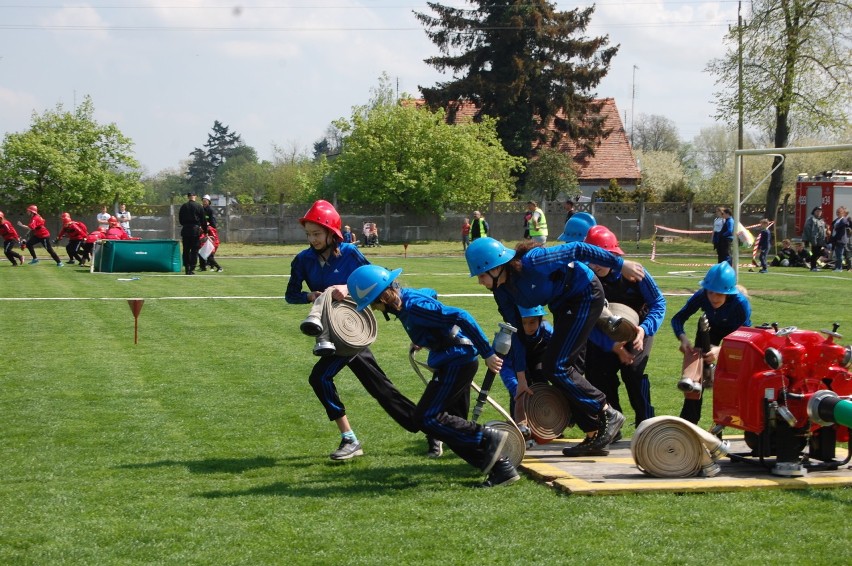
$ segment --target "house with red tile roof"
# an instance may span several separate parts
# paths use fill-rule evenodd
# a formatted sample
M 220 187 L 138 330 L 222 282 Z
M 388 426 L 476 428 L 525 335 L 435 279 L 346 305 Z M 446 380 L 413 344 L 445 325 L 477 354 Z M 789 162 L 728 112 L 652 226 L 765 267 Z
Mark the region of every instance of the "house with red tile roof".
M 578 178 L 581 195 L 589 198 L 597 190 L 608 187 L 611 179 L 615 179 L 624 190 L 629 191 L 635 190 L 641 179 L 641 174 L 631 147 L 614 98 L 595 99 L 601 106 L 600 114 L 604 119 L 603 129 L 610 134 L 598 142 L 593 155 L 571 140 L 563 137 L 557 148 L 572 157 Z M 447 113 L 449 123 L 456 123 L 472 120 L 476 113 L 476 108 L 473 103 L 454 103 Z M 548 123 L 548 129 L 552 130 L 555 118 Z M 424 100 L 416 100 L 415 104 L 422 105 Z M 557 116 L 564 119 L 564 113 Z

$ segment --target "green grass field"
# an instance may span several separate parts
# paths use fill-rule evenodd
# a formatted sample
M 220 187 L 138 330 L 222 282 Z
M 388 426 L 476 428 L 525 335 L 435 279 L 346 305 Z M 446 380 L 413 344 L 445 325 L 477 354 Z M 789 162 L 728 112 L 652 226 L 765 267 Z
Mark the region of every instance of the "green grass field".
M 851 489 L 593 497 L 566 496 L 526 478 L 506 489 L 473 490 L 483 477 L 451 453 L 439 460 L 427 460 L 424 436 L 406 433 L 387 417 L 346 369 L 336 381 L 366 455 L 353 461 L 336 464 L 327 458 L 340 439 L 307 384 L 313 341 L 297 330 L 308 309 L 282 301 L 292 254 L 304 246 L 223 245 L 218 255 L 225 272 L 188 277 L 176 274 L 96 274 L 71 266 L 58 270 L 50 261 L 13 268 L 5 261 L 0 268 L 4 361 L 0 374 L 0 564 L 565 564 L 852 564 L 849 520 Z M 852 275 L 778 268 L 767 274 L 741 273 L 752 300 L 754 324 L 770 322 L 817 330 L 841 322 L 840 332 L 852 337 Z M 437 288 L 445 302 L 469 310 L 491 336 L 498 321 L 494 302 L 468 275 L 459 244 L 437 243 L 367 249 L 371 262 L 404 269 L 404 286 Z M 665 256 L 659 265 L 646 261 L 650 246 L 643 241 L 637 255 L 668 296 L 668 313 L 649 365 L 656 414 L 677 414 L 683 397 L 675 388 L 681 361 L 668 321 L 697 287 L 703 269 L 679 264 L 710 263 L 710 257 Z M 417 399 L 423 387 L 407 360 L 408 340 L 398 322 L 380 319 L 374 354 L 398 387 Z M 136 345 L 128 298 L 144 298 Z M 711 406 L 706 403 L 702 425 L 710 426 Z M 507 402 L 505 391 L 495 386 L 500 402 Z M 485 419 L 499 417 L 489 407 Z

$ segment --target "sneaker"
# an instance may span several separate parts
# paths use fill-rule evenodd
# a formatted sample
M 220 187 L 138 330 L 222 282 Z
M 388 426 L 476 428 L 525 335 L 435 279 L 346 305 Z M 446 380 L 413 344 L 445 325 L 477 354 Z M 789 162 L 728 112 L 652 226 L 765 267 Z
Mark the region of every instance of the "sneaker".
M 493 467 L 486 480 L 479 486 L 485 488 L 504 486 L 509 485 L 520 479 L 520 476 L 515 468 L 507 458 L 503 457 L 498 460 Z
M 525 441 L 532 439 L 532 434 L 530 428 L 525 424 L 522 423 L 517 425 L 518 429 Z
M 610 407 L 602 412 L 600 416 L 598 434 L 595 438 L 599 436 L 602 443 L 604 440 L 606 445 L 610 444 L 621 429 L 625 422 L 625 416 L 620 412 Z
M 203 272 L 207 271 L 206 267 L 203 267 L 199 268 L 199 271 Z
M 223 272 L 223 268 L 220 267 L 215 271 L 219 272 Z
M 339 447 L 329 455 L 332 460 L 344 460 L 363 455 L 362 447 L 360 442 L 342 438 Z
M 842 272 L 844 270 L 837 268 L 836 268 L 832 271 L 838 272 Z
M 74 265 L 75 263 L 76 262 L 72 259 L 67 262 L 68 265 Z
M 616 443 L 623 439 L 621 431 L 620 429 L 613 438 L 614 439 L 610 442 L 612 443 Z
M 484 461 L 485 463 L 481 470 L 484 473 L 488 474 L 492 468 L 502 455 L 502 452 L 508 438 L 508 432 L 490 427 L 483 427 L 482 432 L 482 444 L 485 454 Z
M 595 441 L 600 432 L 599 432 L 594 436 L 587 436 L 581 443 L 567 447 L 562 450 L 563 455 L 567 457 L 605 456 L 609 455 L 608 445 L 601 446 L 597 443 Z
M 769 271 L 766 269 L 762 269 L 758 272 L 761 273 L 766 273 Z
M 36 258 L 34 258 L 28 262 L 30 263 L 28 264 L 35 265 L 33 264 L 38 264 L 40 260 Z
M 57 263 L 56 266 L 62 268 L 60 267 L 64 267 L 63 261 L 62 263 L 61 261 Z
M 443 442 L 437 439 L 431 437 L 427 437 L 428 446 L 427 457 L 432 458 L 440 458 L 443 453 Z
M 814 267 L 816 268 L 811 268 L 810 271 L 815 272 L 821 271 L 819 270 L 821 269 Z

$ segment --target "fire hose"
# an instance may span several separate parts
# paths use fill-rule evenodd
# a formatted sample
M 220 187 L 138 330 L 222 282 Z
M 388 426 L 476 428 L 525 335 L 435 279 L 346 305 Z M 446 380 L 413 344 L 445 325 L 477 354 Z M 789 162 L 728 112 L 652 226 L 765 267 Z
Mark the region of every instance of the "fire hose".
M 698 476 L 715 477 L 721 470 L 716 461 L 730 452 L 728 442 L 724 441 L 686 420 L 672 416 L 661 416 L 642 421 L 636 430 L 631 442 L 631 451 L 634 459 L 640 470 L 651 476 L 665 478 L 682 478 Z
M 314 301 L 309 315 L 301 324 L 300 328 L 303 333 L 317 337 L 313 351 L 316 356 L 333 355 L 343 357 L 352 357 L 368 347 L 377 339 L 377 323 L 371 309 L 357 311 L 355 302 L 348 298 L 338 301 L 332 300 L 332 289 L 327 289 Z

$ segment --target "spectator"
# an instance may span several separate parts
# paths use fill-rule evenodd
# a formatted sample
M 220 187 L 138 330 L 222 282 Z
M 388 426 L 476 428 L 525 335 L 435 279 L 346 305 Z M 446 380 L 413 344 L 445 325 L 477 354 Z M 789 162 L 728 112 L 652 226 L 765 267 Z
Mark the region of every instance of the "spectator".
M 534 242 L 542 245 L 546 243 L 548 234 L 548 228 L 544 212 L 539 208 L 537 202 L 530 200 L 527 204 L 527 209 L 530 214 L 530 218 L 528 222 L 529 236 Z
M 3 239 L 4 253 L 7 258 L 11 262 L 13 266 L 23 265 L 24 261 L 23 256 L 15 251 L 14 248 L 19 242 L 19 236 L 13 225 L 5 217 L 4 213 L 0 210 L 0 235 Z
M 572 199 L 567 199 L 563 204 L 564 210 L 566 214 L 565 220 L 566 224 L 574 214 L 574 203 Z
M 26 245 L 32 258 L 29 264 L 37 264 L 39 261 L 36 255 L 35 244 L 40 243 L 56 263 L 57 267 L 63 267 L 64 265 L 52 247 L 50 240 L 50 233 L 46 227 L 44 219 L 38 213 L 38 209 L 36 205 L 30 205 L 27 209 L 27 213 L 30 214 L 31 219 L 28 225 L 18 222 L 19 226 L 30 229 L 27 238 Z
M 792 267 L 797 266 L 798 257 L 797 256 L 796 251 L 793 247 L 790 239 L 783 239 L 781 247 L 776 255 L 769 264 L 774 267 Z
M 770 219 L 764 218 L 760 220 L 761 230 L 758 235 L 757 244 L 759 255 L 760 273 L 767 273 L 767 258 L 771 243 L 771 233 L 769 229 L 770 223 Z
M 850 220 L 845 206 L 840 206 L 836 211 L 837 216 L 832 223 L 830 235 L 829 239 L 831 244 L 834 255 L 834 271 L 838 272 L 843 271 L 844 257 L 849 239 L 848 233 L 850 226 Z
M 349 225 L 345 225 L 342 232 L 343 242 L 346 243 L 355 243 L 355 237 Z
M 817 263 L 821 256 L 826 243 L 826 224 L 822 217 L 823 212 L 821 206 L 817 206 L 812 209 L 810 217 L 806 220 L 803 232 L 802 239 L 806 247 L 810 247 L 810 259 L 811 271 L 815 272 L 819 271 Z
M 214 210 L 211 205 L 211 199 L 210 195 L 206 194 L 202 198 L 202 205 L 204 212 L 205 218 L 208 226 L 212 226 L 217 229 L 217 223 Z
M 207 224 L 204 208 L 196 201 L 197 195 L 193 190 L 186 193 L 187 201 L 179 208 L 179 222 L 182 226 L 181 233 L 183 248 L 182 258 L 186 275 L 194 275 L 197 262 L 201 233 L 206 232 Z
M 108 207 L 104 204 L 100 213 L 96 215 L 98 225 L 102 227 L 106 230 L 109 228 L 109 219 L 111 215 L 108 211 Z
M 811 262 L 811 255 L 805 247 L 804 243 L 802 241 L 798 241 L 794 244 L 796 259 L 794 265 L 800 267 L 809 267 Z
M 461 239 L 463 247 L 463 251 L 466 250 L 470 242 L 470 237 L 471 225 L 469 217 L 465 217 L 461 229 Z
M 479 238 L 488 236 L 489 232 L 489 226 L 482 214 L 478 210 L 473 212 L 473 221 L 471 225 L 470 237 L 471 243 Z
M 722 215 L 722 224 L 717 236 L 713 233 L 716 240 L 714 244 L 717 254 L 717 263 L 725 261 L 732 265 L 732 247 L 735 234 L 735 228 L 734 221 L 731 210 L 726 207 L 720 207 Z
M 124 229 L 128 236 L 132 236 L 130 226 L 130 222 L 132 219 L 130 212 L 126 210 L 126 206 L 124 203 L 120 203 L 119 211 L 116 215 L 119 221 L 120 226 Z
M 70 214 L 66 212 L 61 215 L 63 226 L 56 238 L 55 242 L 58 244 L 61 239 L 67 235 L 69 241 L 65 248 L 69 258 L 68 264 L 74 264 L 76 260 L 81 266 L 84 262 L 82 256 L 82 247 L 86 237 L 88 234 L 88 230 L 82 222 L 72 220 Z

